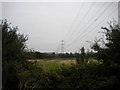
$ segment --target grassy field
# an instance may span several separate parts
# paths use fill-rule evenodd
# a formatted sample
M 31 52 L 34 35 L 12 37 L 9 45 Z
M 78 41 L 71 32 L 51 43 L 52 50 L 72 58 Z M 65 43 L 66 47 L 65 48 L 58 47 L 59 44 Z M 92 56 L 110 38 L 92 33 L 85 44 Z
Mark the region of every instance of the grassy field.
M 75 64 L 76 64 L 76 60 L 74 59 L 55 59 L 51 60 L 45 59 L 38 59 L 36 60 L 27 60 L 30 62 L 34 62 L 37 67 L 42 67 L 45 71 L 48 70 L 52 70 L 60 68 L 64 66 L 69 66 Z
M 37 67 L 42 67 L 44 71 L 46 71 L 58 69 L 62 67 L 74 65 L 76 64 L 76 59 L 72 58 L 74 59 L 39 59 L 27 60 L 30 62 L 34 62 Z M 94 59 L 91 59 L 86 63 L 91 64 L 99 64 L 102 62 L 98 62 L 98 61 Z

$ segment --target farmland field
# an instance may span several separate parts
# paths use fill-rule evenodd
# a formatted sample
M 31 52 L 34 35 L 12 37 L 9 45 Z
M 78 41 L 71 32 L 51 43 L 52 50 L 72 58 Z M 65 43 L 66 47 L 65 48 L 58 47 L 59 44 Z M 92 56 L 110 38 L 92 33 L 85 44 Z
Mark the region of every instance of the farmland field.
M 68 59 L 70 58 L 65 59 L 60 58 L 56 59 L 32 59 L 27 61 L 32 62 L 38 67 L 44 68 L 43 69 L 44 71 L 48 71 L 58 69 L 62 67 L 66 67 L 67 65 L 67 67 L 73 65 L 77 64 L 76 63 L 76 59 L 74 58 L 70 59 L 72 58 Z M 101 64 L 101 62 L 96 61 L 98 60 L 93 59 L 89 59 L 87 63 L 89 64 L 92 63 L 90 64 L 94 63 L 92 64 L 99 64 L 97 63 Z
M 27 61 L 32 62 L 34 62 L 37 67 L 42 67 L 45 71 L 52 70 L 60 68 L 64 66 L 69 66 L 75 64 L 76 64 L 76 60 L 74 59 L 55 59 L 51 60 L 47 59 L 32 59 Z

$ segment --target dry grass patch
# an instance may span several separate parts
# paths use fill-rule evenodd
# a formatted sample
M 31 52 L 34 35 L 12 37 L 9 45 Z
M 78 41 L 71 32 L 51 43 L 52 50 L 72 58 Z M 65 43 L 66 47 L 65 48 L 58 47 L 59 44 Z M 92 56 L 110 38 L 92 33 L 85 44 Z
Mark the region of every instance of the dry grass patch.
M 76 60 L 61 60 L 59 63 L 66 65 L 76 64 Z

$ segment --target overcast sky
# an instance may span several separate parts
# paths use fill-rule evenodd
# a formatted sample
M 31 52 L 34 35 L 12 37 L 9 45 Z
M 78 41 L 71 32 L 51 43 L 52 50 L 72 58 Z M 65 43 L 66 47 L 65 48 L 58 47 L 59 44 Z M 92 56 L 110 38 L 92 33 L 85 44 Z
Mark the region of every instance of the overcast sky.
M 64 51 L 70 52 L 74 52 L 78 50 L 80 47 L 84 46 L 85 48 L 89 48 L 90 44 L 85 41 L 94 41 L 96 36 L 97 38 L 103 35 L 97 32 L 101 31 L 101 26 L 108 26 L 106 21 L 112 21 L 113 19 L 118 20 L 118 3 L 116 2 L 89 2 L 25 2 L 5 2 L 3 3 L 2 4 L 2 18 L 7 20 L 12 23 L 12 26 L 18 26 L 19 28 L 19 32 L 28 35 L 29 40 L 28 38 L 27 44 L 29 49 L 33 49 L 42 52 L 51 52 L 55 51 L 56 52 L 60 52 L 61 46 L 61 40 L 64 40 Z

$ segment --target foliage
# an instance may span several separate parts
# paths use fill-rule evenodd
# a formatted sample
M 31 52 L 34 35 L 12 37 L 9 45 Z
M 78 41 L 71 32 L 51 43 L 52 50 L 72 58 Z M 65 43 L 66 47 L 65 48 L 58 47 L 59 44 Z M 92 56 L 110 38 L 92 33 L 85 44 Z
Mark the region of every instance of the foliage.
M 109 26 L 110 24 L 110 28 L 109 29 L 105 27 L 103 27 L 101 28 L 105 30 L 105 32 L 104 33 L 106 37 L 106 41 L 108 42 L 102 43 L 106 46 L 105 47 L 101 47 L 98 43 L 99 42 L 95 42 L 93 46 L 92 45 L 92 49 L 93 49 L 99 53 L 97 54 L 98 60 L 104 60 L 102 61 L 106 64 L 112 65 L 110 64 L 120 64 L 120 25 L 113 23 L 113 26 L 110 22 Z
M 64 67 L 51 71 L 43 72 L 39 72 L 42 70 L 37 69 L 33 69 L 32 72 L 30 72 L 31 70 L 28 71 L 28 75 L 27 72 L 23 76 L 23 77 L 27 76 L 27 81 L 26 78 L 24 79 L 27 83 L 26 85 L 26 89 L 32 90 L 32 88 L 37 89 L 37 88 L 42 89 L 59 88 L 63 89 L 68 88 L 70 88 L 72 90 L 76 89 L 87 90 L 98 90 L 107 89 L 114 90 L 112 89 L 119 90 L 120 88 L 119 89 L 120 82 L 120 67 L 116 66 L 111 66 L 113 67 L 101 65 L 89 65 L 91 64 L 85 66 L 75 65 L 74 65 L 70 67 Z
M 27 39 L 27 36 L 22 35 L 24 34 L 17 33 L 18 28 L 16 27 L 11 27 L 9 23 L 8 24 L 7 20 L 3 20 L 1 24 L 2 28 L 2 50 L 3 54 L 2 52 L 3 58 L 3 60 L 6 61 L 15 60 L 20 61 L 23 56 L 24 59 L 24 53 L 23 55 L 24 51 L 25 47 L 26 47 L 25 43 Z
M 17 88 L 19 81 L 17 73 L 18 69 L 17 71 L 17 63 L 20 62 L 22 62 L 20 63 L 24 62 L 25 58 L 24 54 L 24 50 L 26 46 L 25 43 L 27 39 L 27 36 L 22 35 L 24 34 L 17 33 L 17 29 L 19 28 L 15 27 L 11 27 L 10 25 L 11 24 L 6 21 L 8 20 L 2 20 L 0 25 L 2 28 L 2 59 L 3 59 L 2 63 L 2 67 L 3 71 L 2 69 L 3 79 L 3 90 L 4 88 L 8 89 L 7 88 L 11 89 L 13 88 Z

